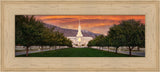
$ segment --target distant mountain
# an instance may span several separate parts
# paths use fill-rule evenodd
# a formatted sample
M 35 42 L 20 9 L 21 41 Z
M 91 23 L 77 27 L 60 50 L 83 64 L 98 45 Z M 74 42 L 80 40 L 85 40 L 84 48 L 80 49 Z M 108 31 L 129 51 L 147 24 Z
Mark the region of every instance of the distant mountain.
M 64 34 L 65 37 L 72 37 L 76 36 L 76 35 L 78 31 L 79 30 L 69 29 L 63 28 L 49 24 L 44 24 L 45 27 L 50 28 L 54 27 L 55 28 L 54 31 L 59 31 L 59 32 Z M 101 34 L 97 34 L 89 31 L 83 30 L 82 29 L 82 33 L 84 37 L 91 37 L 96 38 L 94 37 L 99 35 Z

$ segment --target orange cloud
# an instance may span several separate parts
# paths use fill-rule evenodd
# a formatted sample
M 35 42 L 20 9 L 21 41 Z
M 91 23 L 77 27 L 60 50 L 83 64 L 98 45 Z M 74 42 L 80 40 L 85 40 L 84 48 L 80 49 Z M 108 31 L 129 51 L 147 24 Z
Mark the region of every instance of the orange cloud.
M 107 34 L 108 31 L 110 26 L 112 26 L 114 24 L 120 24 L 118 23 L 122 20 L 134 19 L 141 22 L 141 23 L 145 24 L 145 16 L 143 15 L 38 15 L 40 16 L 35 16 L 37 20 L 38 19 L 44 22 L 45 23 L 50 24 L 64 28 L 73 29 L 77 29 L 78 25 L 78 22 L 80 18 L 80 22 L 83 30 L 87 30 L 92 32 L 104 34 Z

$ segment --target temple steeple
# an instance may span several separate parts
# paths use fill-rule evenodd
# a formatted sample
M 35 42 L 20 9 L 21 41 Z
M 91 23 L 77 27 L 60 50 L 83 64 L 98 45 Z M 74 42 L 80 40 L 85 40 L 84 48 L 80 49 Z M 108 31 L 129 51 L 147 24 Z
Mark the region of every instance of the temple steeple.
M 78 32 L 76 36 L 78 37 L 82 37 L 83 35 L 81 31 L 80 20 L 79 21 Z
M 83 35 L 81 31 L 80 19 L 79 22 L 77 34 L 75 37 L 66 37 L 68 38 L 73 42 L 72 45 L 73 47 L 78 48 L 83 48 L 87 47 L 88 42 L 94 38 L 90 37 L 83 37 Z

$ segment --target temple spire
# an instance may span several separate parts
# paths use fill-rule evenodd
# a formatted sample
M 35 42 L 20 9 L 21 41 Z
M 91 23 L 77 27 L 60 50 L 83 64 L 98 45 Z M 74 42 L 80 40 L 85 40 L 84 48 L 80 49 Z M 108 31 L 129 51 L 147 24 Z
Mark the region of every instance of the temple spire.
M 82 35 L 80 23 L 80 19 L 79 18 L 79 23 L 78 30 L 77 37 L 82 37 L 84 35 Z

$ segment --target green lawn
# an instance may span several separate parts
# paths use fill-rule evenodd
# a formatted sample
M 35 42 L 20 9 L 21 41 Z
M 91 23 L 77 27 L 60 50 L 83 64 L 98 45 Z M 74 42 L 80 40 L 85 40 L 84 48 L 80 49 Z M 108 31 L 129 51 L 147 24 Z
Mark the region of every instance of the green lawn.
M 68 48 L 66 49 L 60 49 L 55 51 L 55 50 L 48 51 L 35 53 L 29 54 L 28 58 L 29 57 L 129 57 L 129 55 L 123 54 L 116 54 L 113 52 L 109 52 L 95 49 L 89 48 Z M 25 55 L 18 55 L 20 56 L 15 56 L 18 57 L 25 57 Z M 136 56 L 131 56 L 134 57 Z

